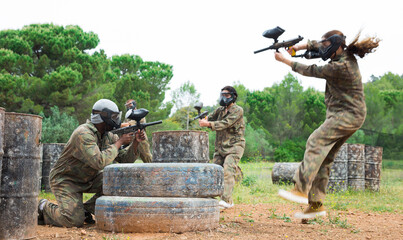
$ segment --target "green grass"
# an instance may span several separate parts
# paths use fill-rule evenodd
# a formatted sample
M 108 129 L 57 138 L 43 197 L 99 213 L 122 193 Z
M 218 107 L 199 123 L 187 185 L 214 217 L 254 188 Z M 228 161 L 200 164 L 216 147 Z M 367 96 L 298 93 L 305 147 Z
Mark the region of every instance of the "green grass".
M 41 191 L 39 195 L 39 199 L 47 199 L 51 201 L 56 201 L 55 196 L 51 193 L 46 192 L 42 191 Z M 94 194 L 92 193 L 84 193 L 83 196 L 83 200 L 84 202 L 90 199 Z
M 403 160 L 383 160 L 382 163 L 382 170 L 387 169 L 398 169 L 402 170 L 403 168 Z
M 367 212 L 375 211 L 376 212 L 390 212 L 403 213 L 403 165 L 394 160 L 384 160 L 383 168 L 381 174 L 381 183 L 380 192 L 364 191 L 357 191 L 349 190 L 344 192 L 328 193 L 324 203 L 327 208 L 338 210 L 344 210 L 355 209 Z M 265 203 L 271 203 L 286 202 L 277 196 L 277 192 L 281 188 L 288 190 L 292 189 L 292 185 L 276 185 L 271 182 L 271 173 L 274 163 L 270 162 L 260 162 L 256 163 L 241 163 L 240 165 L 244 174 L 244 180 L 234 188 L 234 199 L 235 203 L 244 203 L 248 204 Z M 390 168 L 386 166 L 392 166 Z

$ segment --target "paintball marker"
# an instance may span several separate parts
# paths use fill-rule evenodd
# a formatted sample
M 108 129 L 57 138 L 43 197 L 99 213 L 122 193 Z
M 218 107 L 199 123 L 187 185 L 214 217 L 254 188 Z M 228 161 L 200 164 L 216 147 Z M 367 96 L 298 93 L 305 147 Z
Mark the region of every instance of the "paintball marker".
M 205 112 L 201 113 L 201 110 L 203 106 L 203 103 L 199 102 L 195 104 L 194 108 L 198 111 L 198 115 L 194 118 L 192 119 L 194 120 L 198 119 L 202 119 L 206 117 L 208 115 L 208 111 L 203 111 Z
M 271 49 L 275 49 L 278 53 L 278 49 L 281 48 L 288 48 L 296 44 L 302 40 L 303 40 L 303 37 L 299 36 L 296 38 L 288 40 L 289 41 L 278 42 L 278 37 L 283 34 L 285 30 L 277 26 L 276 28 L 270 29 L 265 31 L 262 35 L 267 38 L 271 38 L 274 39 L 274 44 L 269 47 L 255 51 L 254 50 L 254 54 L 262 52 Z
M 158 124 L 162 124 L 162 120 L 158 121 L 146 123 L 140 123 L 140 120 L 146 116 L 149 112 L 147 109 L 142 108 L 140 109 L 135 109 L 137 110 L 129 109 L 126 114 L 126 118 L 136 121 L 136 125 L 121 128 L 110 131 L 114 134 L 124 134 L 132 132 L 137 132 L 140 128 L 140 130 L 144 129 L 149 126 Z

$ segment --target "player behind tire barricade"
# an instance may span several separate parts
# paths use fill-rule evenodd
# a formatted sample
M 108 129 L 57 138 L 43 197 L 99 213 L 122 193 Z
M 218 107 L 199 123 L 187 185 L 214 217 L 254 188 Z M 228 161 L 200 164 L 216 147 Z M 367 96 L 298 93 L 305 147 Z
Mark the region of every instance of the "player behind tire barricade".
M 51 170 L 49 178 L 51 189 L 57 201 L 57 205 L 52 203 L 45 199 L 40 200 L 38 206 L 38 224 L 43 225 L 52 225 L 62 227 L 81 227 L 85 223 L 94 223 L 92 216 L 94 213 L 96 199 L 102 195 L 103 174 L 102 171 L 104 167 L 114 162 L 127 163 L 132 163 L 135 161 L 138 144 L 145 139 L 144 131 L 130 132 L 119 136 L 111 133 L 112 130 L 120 128 L 121 122 L 121 113 L 115 103 L 107 99 L 101 99 L 94 104 L 92 110 L 91 119 L 74 130 L 61 155 Z M 95 195 L 83 204 L 83 193 L 95 193 Z M 120 149 L 122 145 L 129 145 L 127 148 Z
M 215 131 L 216 131 L 215 150 L 213 158 L 213 162 L 224 167 L 224 192 L 219 203 L 220 207 L 225 208 L 230 208 L 234 206 L 232 196 L 233 191 L 236 181 L 236 176 L 242 174 L 238 164 L 243 155 L 245 147 L 245 124 L 243 116 L 243 108 L 239 106 L 235 103 L 238 95 L 235 89 L 231 86 L 227 86 L 221 89 L 219 105 L 222 105 L 209 115 L 207 119 L 200 119 L 198 124 L 202 127 L 208 127 Z

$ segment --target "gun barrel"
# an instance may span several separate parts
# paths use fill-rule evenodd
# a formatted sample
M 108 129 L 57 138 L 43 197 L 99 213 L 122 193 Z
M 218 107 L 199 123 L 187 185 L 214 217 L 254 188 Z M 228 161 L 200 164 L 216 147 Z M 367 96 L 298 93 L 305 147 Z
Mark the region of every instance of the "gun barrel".
M 135 125 L 122 128 L 117 129 L 110 131 L 111 133 L 116 134 L 125 134 L 131 132 L 135 132 L 139 129 L 145 129 L 146 127 L 162 123 L 162 120 L 158 120 L 160 121 L 151 122 L 138 125 L 140 126 Z
M 157 121 L 141 124 L 145 127 L 143 128 L 150 126 L 160 124 L 162 123 L 162 120 L 158 120 L 160 121 Z
M 200 114 L 194 118 L 193 119 L 193 120 L 200 119 L 201 119 L 207 116 L 208 115 L 208 111 L 206 111 Z
M 255 51 L 254 50 L 254 54 L 255 54 L 271 49 L 273 49 L 271 45 L 270 47 L 269 47 Z
M 298 36 L 298 38 L 291 39 L 286 41 L 279 42 L 275 42 L 274 44 L 269 47 L 255 51 L 254 54 L 262 52 L 267 50 L 274 49 L 275 49 L 277 52 L 279 48 L 285 48 L 290 47 L 294 45 L 304 39 L 302 38 L 304 37 Z

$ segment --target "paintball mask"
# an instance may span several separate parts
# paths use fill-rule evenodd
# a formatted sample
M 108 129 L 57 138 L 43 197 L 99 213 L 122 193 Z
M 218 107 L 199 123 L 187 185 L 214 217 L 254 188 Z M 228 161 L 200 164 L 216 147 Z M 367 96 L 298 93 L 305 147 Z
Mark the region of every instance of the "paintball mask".
M 104 122 L 111 127 L 113 128 L 111 129 L 116 129 L 120 127 L 121 123 L 121 113 L 115 103 L 107 99 L 101 99 L 95 103 L 92 110 L 92 114 L 99 114 L 103 122 Z
M 235 94 L 232 92 L 221 92 L 220 95 L 219 104 L 222 106 L 227 106 L 234 102 L 235 102 L 236 98 Z
M 345 38 L 345 36 L 341 36 L 337 34 L 334 34 L 328 38 L 319 42 L 320 43 L 319 52 L 320 55 L 323 60 L 326 60 L 330 58 L 344 42 Z M 322 43 L 327 41 L 331 42 L 330 43 L 330 45 L 326 46 L 322 45 L 324 44 Z

